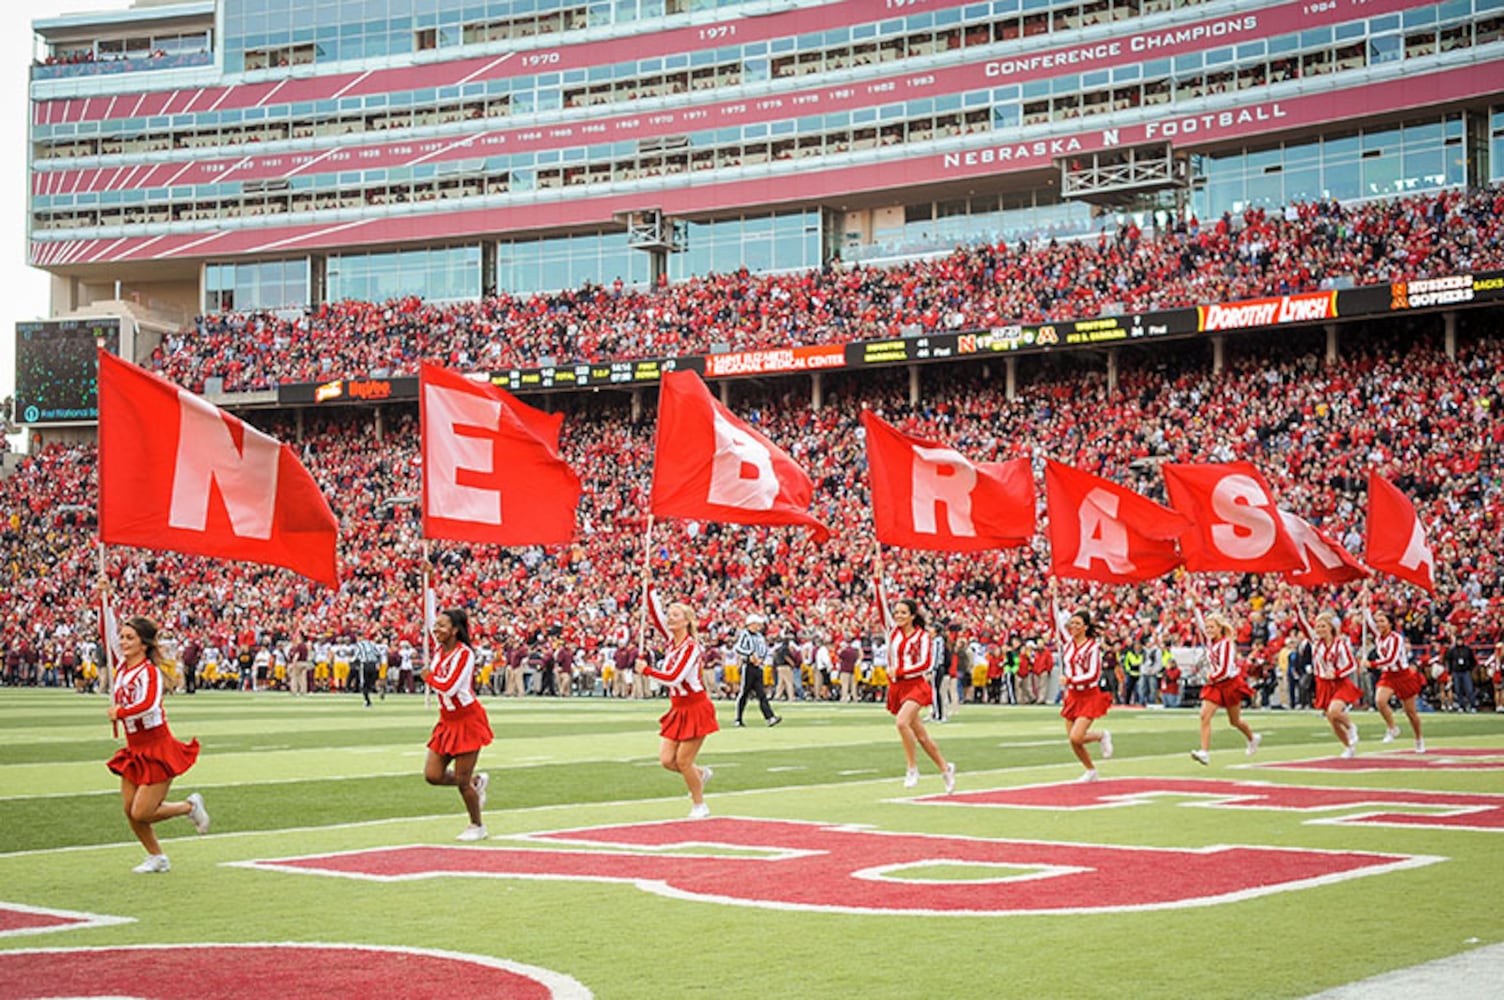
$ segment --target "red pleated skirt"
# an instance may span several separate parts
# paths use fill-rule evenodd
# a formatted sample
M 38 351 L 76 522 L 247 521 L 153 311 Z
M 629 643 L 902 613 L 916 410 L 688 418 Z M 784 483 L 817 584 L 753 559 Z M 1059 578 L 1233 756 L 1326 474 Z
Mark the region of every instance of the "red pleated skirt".
M 1325 710 L 1333 700 L 1339 699 L 1351 706 L 1361 704 L 1361 691 L 1350 678 L 1328 679 L 1317 677 L 1315 681 L 1314 707 L 1320 710 Z
M 921 707 L 933 705 L 934 699 L 933 689 L 928 678 L 922 675 L 917 677 L 893 681 L 888 686 L 886 698 L 886 707 L 891 714 L 896 715 L 905 701 L 917 702 Z
M 145 731 L 127 734 L 127 745 L 116 752 L 107 763 L 109 770 L 139 786 L 167 782 L 189 770 L 196 761 L 200 751 L 198 739 L 186 744 L 173 737 L 166 723 Z
M 1202 701 L 1223 707 L 1236 707 L 1241 705 L 1244 698 L 1254 698 L 1255 693 L 1240 673 L 1235 677 L 1203 686 L 1200 695 Z
M 1386 671 L 1380 674 L 1377 686 L 1382 687 L 1387 687 L 1402 701 L 1416 696 L 1423 690 L 1425 682 L 1422 676 L 1412 668 L 1393 671 Z
M 1106 715 L 1112 703 L 1111 693 L 1095 687 L 1081 690 L 1067 689 L 1060 715 L 1064 718 L 1071 721 L 1081 717 L 1093 719 L 1100 718 Z
M 494 737 L 487 714 L 478 700 L 451 712 L 442 712 L 427 744 L 428 748 L 441 755 L 451 757 L 478 751 L 491 743 Z
M 704 737 L 719 730 L 718 722 L 714 705 L 706 692 L 700 691 L 684 696 L 671 696 L 671 709 L 660 718 L 660 734 L 663 738 L 681 742 Z

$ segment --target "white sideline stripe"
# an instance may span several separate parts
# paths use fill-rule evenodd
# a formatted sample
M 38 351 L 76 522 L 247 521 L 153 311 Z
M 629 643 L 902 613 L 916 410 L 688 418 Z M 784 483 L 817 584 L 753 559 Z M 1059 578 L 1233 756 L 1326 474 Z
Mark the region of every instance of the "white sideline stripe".
M 455 813 L 448 812 L 440 814 L 395 817 L 328 825 L 213 833 L 197 837 L 186 836 L 162 838 L 166 840 L 199 840 L 357 829 L 402 823 L 444 820 L 454 821 Z M 674 795 L 650 798 L 565 803 L 497 810 L 515 815 L 543 813 L 580 808 L 608 808 L 663 803 L 683 803 L 683 792 Z M 900 774 L 858 781 L 838 781 L 715 792 L 716 799 L 794 791 L 844 788 L 901 782 Z M 0 860 L 14 858 L 139 846 L 139 841 L 132 840 L 102 844 L 80 845 L 0 853 Z M 1007 775 L 1012 773 L 1054 768 L 1075 770 L 1080 764 L 1071 761 L 1058 764 L 1035 764 L 1016 767 L 964 771 L 959 773 L 965 776 Z M 293 783 L 321 779 L 313 778 L 289 778 L 197 786 L 204 788 Z M 51 793 L 45 796 L 25 796 L 19 798 L 43 798 L 61 794 L 119 795 L 118 789 L 82 793 Z M 1135 760 L 1183 760 L 1182 753 L 1176 752 L 1155 757 L 1131 758 Z M 643 763 L 658 766 L 655 758 Z M 406 775 L 413 771 L 400 771 L 391 774 Z M 733 765 L 715 764 L 717 768 Z
M 1408 968 L 1375 976 L 1309 996 L 1306 1000 L 1414 1000 L 1426 997 L 1445 997 L 1449 1000 L 1495 1000 L 1499 996 L 1498 969 L 1504 961 L 1504 944 L 1493 944 Z

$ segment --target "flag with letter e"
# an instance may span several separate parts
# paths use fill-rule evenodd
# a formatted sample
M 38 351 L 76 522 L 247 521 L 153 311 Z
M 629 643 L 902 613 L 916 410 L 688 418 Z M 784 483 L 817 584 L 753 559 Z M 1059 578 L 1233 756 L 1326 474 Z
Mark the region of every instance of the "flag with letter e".
M 286 567 L 330 587 L 339 586 L 336 559 L 337 523 L 323 495 L 292 449 L 174 384 L 101 350 L 99 358 L 99 521 L 101 541 Z
M 1368 477 L 1367 535 L 1365 545 L 1365 558 L 1371 567 L 1408 581 L 1434 594 L 1434 557 L 1423 526 L 1412 502 L 1396 487 L 1376 472 L 1370 471 Z
M 1046 462 L 1045 477 L 1052 570 L 1057 577 L 1093 580 L 1106 583 L 1123 583 L 1154 579 L 1178 567 L 1182 561 L 1175 539 L 1190 526 L 1184 516 L 1110 480 L 1051 460 Z
M 580 479 L 560 457 L 557 450 L 563 415 L 550 415 L 529 407 L 501 388 L 425 363 L 420 374 L 420 411 L 423 477 L 423 534 L 428 537 L 512 546 L 566 543 L 574 537 L 576 510 L 581 493 Z
M 1035 500 L 1030 459 L 1019 458 L 1000 463 L 974 463 L 944 444 L 908 436 L 865 409 L 860 416 L 866 433 L 866 444 L 872 487 L 872 504 L 877 539 L 882 543 L 909 548 L 952 551 L 974 551 L 1021 546 L 1033 535 L 1035 527 Z
M 730 523 L 802 525 L 810 527 L 817 542 L 829 537 L 829 529 L 807 512 L 814 492 L 810 478 L 786 453 L 715 400 L 698 374 L 690 370 L 666 373 L 661 382 L 650 509 L 654 516 L 675 516 Z

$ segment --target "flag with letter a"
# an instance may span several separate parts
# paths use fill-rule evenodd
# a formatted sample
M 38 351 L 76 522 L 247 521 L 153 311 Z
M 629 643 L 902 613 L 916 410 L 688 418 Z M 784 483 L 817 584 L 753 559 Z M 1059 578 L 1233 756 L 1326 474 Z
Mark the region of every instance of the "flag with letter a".
M 420 415 L 423 464 L 423 536 L 511 546 L 562 543 L 572 540 L 581 486 L 579 478 L 557 453 L 563 415 L 550 415 L 529 407 L 501 388 L 425 363 L 420 372 Z
M 1245 462 L 1205 464 L 1167 464 L 1162 467 L 1172 507 L 1193 522 L 1180 539 L 1186 568 L 1193 572 L 1270 572 L 1300 569 L 1303 564 L 1298 549 L 1285 528 L 1278 511 L 1272 489 L 1253 465 Z
M 1371 567 L 1404 579 L 1434 593 L 1434 557 L 1423 526 L 1412 502 L 1396 487 L 1375 471 L 1369 470 L 1368 482 L 1367 535 L 1365 545 L 1365 557 Z
M 1052 569 L 1056 576 L 1119 584 L 1154 579 L 1171 571 L 1183 562 L 1175 541 L 1190 525 L 1182 515 L 1107 479 L 1051 460 L 1046 462 L 1045 477 Z
M 331 587 L 339 586 L 336 559 L 337 523 L 323 495 L 292 449 L 171 383 L 101 350 L 99 356 L 99 517 L 100 541 L 281 566 Z
M 872 504 L 877 538 L 882 543 L 909 548 L 955 551 L 976 551 L 1024 545 L 1035 530 L 1035 499 L 1030 460 L 1024 457 L 1000 463 L 974 463 L 946 445 L 906 435 L 865 409 L 862 414 L 872 487 Z
M 650 507 L 652 515 L 683 517 L 729 523 L 802 525 L 810 527 L 817 542 L 829 537 L 829 529 L 807 512 L 814 492 L 810 478 L 787 454 L 717 401 L 696 372 L 667 372 L 661 382 Z

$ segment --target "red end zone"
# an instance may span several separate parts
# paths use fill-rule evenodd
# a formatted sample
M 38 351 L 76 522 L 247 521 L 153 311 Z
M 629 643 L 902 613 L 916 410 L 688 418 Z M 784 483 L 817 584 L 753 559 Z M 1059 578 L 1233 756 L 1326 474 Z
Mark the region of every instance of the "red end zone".
M 453 1000 L 457 997 L 505 998 L 509 1000 L 583 1000 L 593 995 L 574 979 L 548 971 L 474 955 L 392 947 L 285 943 L 277 944 L 203 944 L 31 950 L 0 952 L 0 1000 L 23 1000 L 39 996 L 72 997 L 149 995 L 156 1000 L 238 1000 L 250 996 L 274 997 L 280 1000 L 324 1000 L 331 996 L 362 996 L 393 1000 Z
M 1338 757 L 1325 757 L 1299 761 L 1272 762 L 1245 766 L 1289 770 L 1348 772 L 1394 771 L 1459 771 L 1504 769 L 1504 749 L 1488 748 L 1457 748 L 1421 754 L 1403 750 L 1382 751 L 1346 759 Z
M 1370 811 L 1326 819 L 1307 820 L 1312 823 L 1380 825 L 1479 831 L 1504 831 L 1504 795 L 1380 789 L 1357 789 L 1283 785 L 1211 779 L 1123 778 L 1087 783 L 1078 782 L 977 791 L 916 799 L 926 804 L 1039 809 L 1054 811 L 1109 808 L 1148 804 L 1156 799 L 1185 797 L 1201 800 L 1179 803 L 1185 806 L 1205 808 L 1254 809 L 1319 813 L 1366 808 Z M 1395 806 L 1429 810 L 1425 813 L 1393 812 Z
M 117 917 L 62 910 L 26 906 L 21 904 L 0 902 L 0 937 L 44 933 L 131 922 L 129 918 Z
M 644 891 L 679 899 L 766 908 L 859 913 L 969 915 L 1091 913 L 1209 905 L 1422 865 L 1442 859 L 1416 856 L 1220 845 L 1195 849 L 1128 847 L 897 833 L 787 821 L 718 818 L 568 830 L 516 840 L 587 844 L 616 850 L 555 850 L 540 846 L 471 848 L 420 846 L 242 863 L 243 867 L 384 881 L 447 877 L 585 880 L 629 883 Z M 971 864 L 985 875 L 1012 868 L 1019 874 L 982 881 L 906 879 L 900 873 L 938 866 L 950 869 Z M 706 846 L 768 852 L 762 857 L 712 855 L 702 852 Z

